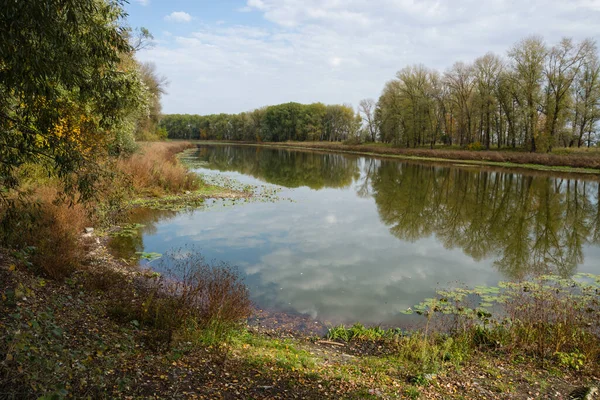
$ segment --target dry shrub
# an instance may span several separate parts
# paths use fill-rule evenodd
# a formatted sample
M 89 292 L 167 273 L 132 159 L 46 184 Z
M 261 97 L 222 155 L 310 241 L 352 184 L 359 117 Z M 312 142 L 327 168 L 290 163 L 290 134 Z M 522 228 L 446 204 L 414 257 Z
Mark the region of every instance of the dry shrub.
M 568 280 L 555 277 L 545 277 L 541 280 L 525 283 L 508 284 L 505 308 L 507 319 L 510 323 L 508 331 L 510 338 L 509 347 L 532 354 L 544 359 L 558 357 L 561 362 L 565 356 L 582 361 L 581 365 L 568 365 L 577 368 L 589 363 L 598 365 L 600 353 L 600 283 L 589 277 L 585 280 Z
M 47 186 L 38 189 L 29 200 L 20 202 L 12 205 L 10 210 L 6 210 L 3 218 L 2 235 L 7 245 L 25 251 L 29 254 L 28 262 L 42 273 L 52 278 L 59 279 L 68 275 L 79 266 L 84 256 L 83 244 L 81 240 L 81 235 L 88 222 L 87 214 L 83 206 L 79 204 L 70 205 L 68 201 L 61 198 L 57 189 L 53 187 Z
M 134 189 L 137 193 L 149 195 L 159 195 L 165 193 L 176 193 L 184 191 L 197 189 L 201 183 L 196 175 L 185 168 L 178 160 L 176 154 L 186 149 L 194 147 L 192 143 L 180 142 L 154 142 L 141 144 L 140 151 L 127 158 L 123 158 L 118 161 L 118 169 L 131 177 Z
M 115 298 L 111 310 L 111 315 L 124 321 L 134 321 L 154 329 L 154 342 L 169 344 L 176 333 L 189 336 L 207 335 L 217 341 L 251 314 L 251 306 L 248 290 L 241 279 L 236 269 L 225 263 L 207 263 L 199 253 L 193 250 L 180 249 L 165 254 L 156 269 L 164 273 L 138 279 L 134 284 L 135 290 L 124 290 L 119 297 Z

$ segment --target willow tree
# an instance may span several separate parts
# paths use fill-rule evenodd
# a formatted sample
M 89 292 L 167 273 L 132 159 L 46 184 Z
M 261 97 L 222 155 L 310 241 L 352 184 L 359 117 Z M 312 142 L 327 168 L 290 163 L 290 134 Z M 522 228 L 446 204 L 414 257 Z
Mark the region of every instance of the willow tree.
M 50 174 L 57 174 L 62 180 L 67 190 L 79 192 L 83 197 L 90 197 L 98 170 L 92 167 L 94 157 L 105 153 L 109 145 L 116 139 L 127 116 L 143 103 L 144 92 L 136 69 L 124 69 L 121 56 L 132 52 L 123 23 L 124 14 L 119 2 L 107 2 L 96 0 L 29 0 L 3 2 L 0 12 L 0 187 L 4 192 L 18 187 L 17 168 L 26 163 L 44 163 Z

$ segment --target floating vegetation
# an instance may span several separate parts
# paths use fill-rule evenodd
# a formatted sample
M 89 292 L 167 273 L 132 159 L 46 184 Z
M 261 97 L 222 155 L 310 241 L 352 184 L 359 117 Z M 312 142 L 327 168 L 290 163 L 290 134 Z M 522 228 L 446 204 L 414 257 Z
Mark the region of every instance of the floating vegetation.
M 159 198 L 137 199 L 130 202 L 131 207 L 141 207 L 165 211 L 178 211 L 188 209 L 196 209 L 202 207 L 204 203 L 206 195 L 204 189 L 200 189 L 199 191 L 186 194 L 167 196 Z
M 149 262 L 156 260 L 162 257 L 162 255 L 161 253 L 151 252 L 136 252 L 136 255 L 138 255 L 140 259 L 146 260 Z
M 139 235 L 139 230 L 146 225 L 136 223 L 132 223 L 118 227 L 119 229 L 110 233 L 110 237 L 114 237 L 129 238 L 134 237 Z
M 546 311 L 551 310 L 555 311 L 555 316 L 547 316 L 551 319 L 556 318 L 566 309 L 575 314 L 580 311 L 590 319 L 600 319 L 600 276 L 586 273 L 579 273 L 570 278 L 565 278 L 554 275 L 543 275 L 529 281 L 515 282 L 500 282 L 498 286 L 479 286 L 472 289 L 459 288 L 451 290 L 443 290 L 437 291 L 437 297 L 426 299 L 413 307 L 402 312 L 406 314 L 416 314 L 425 316 L 429 318 L 435 314 L 458 317 L 464 321 L 481 322 L 485 325 L 490 322 L 515 322 L 522 313 L 532 311 L 528 309 L 535 306 Z

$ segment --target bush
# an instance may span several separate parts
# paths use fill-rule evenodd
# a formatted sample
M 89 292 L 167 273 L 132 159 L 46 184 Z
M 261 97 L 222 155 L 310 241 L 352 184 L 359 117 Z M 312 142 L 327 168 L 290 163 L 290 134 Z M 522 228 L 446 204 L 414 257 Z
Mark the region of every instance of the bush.
M 474 151 L 479 151 L 483 149 L 483 147 L 481 143 L 477 141 L 477 142 L 470 143 L 467 147 L 467 150 Z
M 184 248 L 165 254 L 156 268 L 164 273 L 150 276 L 136 282 L 136 291 L 129 297 L 125 296 L 115 300 L 111 313 L 115 317 L 140 323 L 155 330 L 157 342 L 170 343 L 177 334 L 185 337 L 186 341 L 203 340 L 218 342 L 250 315 L 251 311 L 248 289 L 243 283 L 236 269 L 225 263 L 208 264 L 198 252 Z
M 40 272 L 54 279 L 59 279 L 69 275 L 81 262 L 84 256 L 84 251 L 81 241 L 81 235 L 88 221 L 87 214 L 83 206 L 76 204 L 71 204 L 60 197 L 57 189 L 48 186 L 38 189 L 30 198 L 14 203 L 5 209 L 2 215 L 2 226 L 0 233 L 5 244 L 19 250 L 26 251 L 29 256 L 27 260 L 29 264 Z
M 181 142 L 153 142 L 140 145 L 140 151 L 128 157 L 121 158 L 117 164 L 118 169 L 131 178 L 133 188 L 138 194 L 159 196 L 164 193 L 176 193 L 195 190 L 199 188 L 201 182 L 197 175 L 187 170 L 177 159 L 177 154 L 185 149 L 195 147 L 191 143 Z

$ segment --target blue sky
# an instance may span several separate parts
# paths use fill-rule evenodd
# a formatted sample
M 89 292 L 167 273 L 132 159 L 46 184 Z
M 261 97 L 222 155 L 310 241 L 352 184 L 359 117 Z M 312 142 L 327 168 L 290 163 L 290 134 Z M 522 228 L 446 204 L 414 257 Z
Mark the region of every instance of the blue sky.
M 600 0 L 291 0 L 193 1 L 131 0 L 126 7 L 130 27 L 147 27 L 155 37 L 154 47 L 138 52 L 138 60 L 156 63 L 157 70 L 171 82 L 163 99 L 163 112 L 168 113 L 237 113 L 266 105 L 292 101 L 303 102 L 346 103 L 356 107 L 360 99 L 378 97 L 386 81 L 393 79 L 396 72 L 407 65 L 422 64 L 442 72 L 456 61 L 470 62 L 489 51 L 505 56 L 508 49 L 517 41 L 531 34 L 542 35 L 550 46 L 565 36 L 579 40 L 590 37 L 600 42 Z

